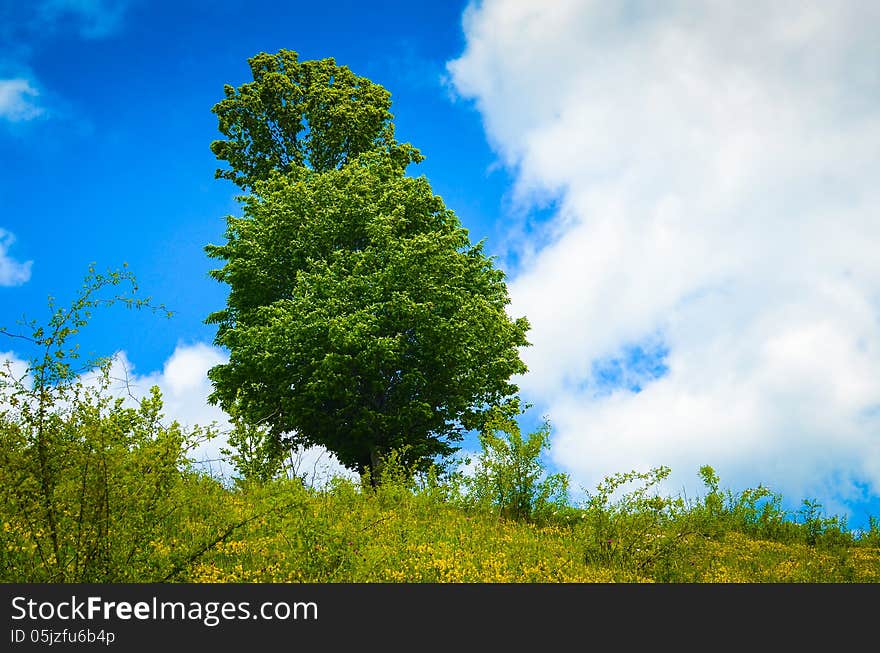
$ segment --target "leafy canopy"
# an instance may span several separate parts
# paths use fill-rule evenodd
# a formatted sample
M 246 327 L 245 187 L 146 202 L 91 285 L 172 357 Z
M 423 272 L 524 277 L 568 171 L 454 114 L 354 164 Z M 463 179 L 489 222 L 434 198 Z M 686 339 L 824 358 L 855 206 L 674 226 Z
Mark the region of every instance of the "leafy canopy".
M 411 145 L 397 143 L 394 138 L 390 93 L 381 86 L 354 74 L 347 66 L 338 66 L 332 58 L 300 62 L 296 52 L 282 49 L 276 54 L 260 53 L 248 60 L 254 81 L 235 88 L 225 84 L 225 98 L 211 109 L 218 117 L 218 129 L 227 139 L 211 142 L 211 149 L 217 158 L 228 163 L 229 168 L 216 170 L 216 177 L 229 179 L 246 190 L 252 189 L 255 182 L 269 177 L 272 170 L 290 174 L 304 167 L 320 172 L 338 168 L 365 152 L 382 151 L 401 168 L 423 158 Z
M 509 299 L 503 273 L 484 252 L 482 243 L 473 244 L 455 214 L 433 193 L 427 179 L 405 176 L 400 152 L 415 160 L 411 146 L 389 145 L 391 129 L 386 90 L 359 77 L 358 88 L 372 89 L 369 95 L 339 99 L 323 85 L 298 85 L 297 77 L 284 82 L 261 73 L 271 61 L 296 62 L 296 55 L 283 51 L 274 57 L 259 55 L 251 60 L 255 81 L 226 97 L 263 97 L 262 115 L 280 116 L 287 106 L 273 89 L 296 86 L 304 92 L 298 100 L 303 107 L 320 106 L 325 115 L 371 115 L 375 106 L 383 106 L 383 122 L 364 120 L 335 125 L 347 135 L 318 140 L 313 125 L 306 137 L 299 137 L 300 121 L 278 122 L 263 126 L 276 142 L 296 145 L 266 173 L 254 167 L 236 168 L 238 160 L 228 159 L 253 191 L 243 199 L 243 217 L 227 217 L 226 244 L 206 246 L 209 255 L 226 263 L 210 274 L 230 287 L 226 307 L 207 318 L 218 327 L 215 342 L 230 351 L 229 361 L 208 372 L 215 388 L 211 398 L 237 419 L 266 429 L 272 438 L 299 445 L 323 445 L 343 463 L 364 473 L 374 471 L 381 457 L 393 450 L 403 450 L 407 465 L 426 464 L 432 457 L 452 453 L 464 430 L 479 429 L 490 409 L 511 402 L 518 390 L 509 378 L 526 370 L 518 354 L 529 326 L 525 318 L 512 319 L 505 313 Z M 220 114 L 221 127 L 231 133 L 258 132 L 252 112 Z M 302 62 L 294 70 L 318 66 L 316 62 Z

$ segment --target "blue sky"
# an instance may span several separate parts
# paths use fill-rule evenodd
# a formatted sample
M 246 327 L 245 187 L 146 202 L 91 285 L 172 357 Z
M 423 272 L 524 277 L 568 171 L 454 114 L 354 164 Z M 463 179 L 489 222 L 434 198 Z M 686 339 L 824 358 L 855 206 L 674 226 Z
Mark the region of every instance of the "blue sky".
M 801 498 L 816 498 L 857 525 L 880 512 L 880 225 L 876 217 L 880 163 L 880 9 L 857 1 L 757 4 L 750 8 L 685 0 L 670 3 L 488 0 L 481 2 L 173 2 L 138 0 L 0 1 L 0 325 L 11 326 L 22 316 L 43 318 L 47 294 L 69 299 L 92 261 L 102 270 L 128 263 L 143 291 L 175 312 L 172 319 L 115 311 L 96 317 L 81 343 L 99 355 L 118 351 L 139 385 L 160 384 L 169 413 L 187 422 L 223 417 L 205 404 L 207 367 L 223 359 L 203 318 L 224 304 L 226 289 L 208 278 L 204 244 L 222 242 L 225 215 L 238 213 L 233 184 L 213 177 L 217 164 L 208 146 L 219 134 L 211 106 L 221 98 L 223 85 L 248 82 L 247 58 L 261 51 L 296 50 L 303 59 L 331 57 L 391 91 L 397 136 L 416 145 L 428 158 L 411 172 L 423 175 L 509 274 L 513 311 L 533 324 L 521 388 L 534 407 L 530 424 L 547 414 L 554 426 L 549 468 L 570 473 L 575 487 L 592 488 L 605 474 L 665 465 L 673 468 L 668 490 L 699 494 L 697 468 L 711 463 L 727 487 L 771 486 L 797 507 Z M 28 355 L 18 342 L 6 341 L 0 350 L 15 359 Z

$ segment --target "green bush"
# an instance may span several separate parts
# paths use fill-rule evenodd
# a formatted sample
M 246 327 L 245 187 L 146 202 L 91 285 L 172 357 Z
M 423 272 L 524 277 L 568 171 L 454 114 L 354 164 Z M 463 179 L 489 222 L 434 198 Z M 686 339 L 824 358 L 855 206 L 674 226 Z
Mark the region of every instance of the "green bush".
M 162 401 L 157 387 L 134 407 L 111 395 L 111 360 L 98 360 L 76 369 L 77 348 L 66 343 L 85 326 L 93 308 L 120 302 L 134 308 L 149 306 L 149 300 L 134 300 L 136 285 L 130 272 L 115 272 L 105 276 L 91 271 L 82 290 L 69 309 L 56 308 L 50 299 L 51 318 L 45 327 L 31 323 L 31 336 L 23 336 L 37 353 L 24 373 L 16 375 L 10 363 L 0 373 L 0 573 L 4 582 L 143 582 L 171 577 L 197 557 L 222 529 L 217 525 L 224 520 L 222 506 L 210 502 L 222 489 L 217 481 L 202 477 L 192 469 L 186 455 L 192 447 L 213 434 L 210 429 L 183 430 L 177 423 L 162 424 Z M 128 282 L 132 293 L 104 297 L 102 292 Z
M 680 580 L 681 572 L 689 566 L 686 560 L 694 547 L 698 547 L 702 536 L 695 520 L 683 519 L 685 506 L 682 499 L 663 497 L 653 489 L 669 476 L 670 468 L 661 466 L 642 473 L 635 470 L 606 477 L 593 492 L 588 492 L 584 507 L 582 532 L 585 559 L 590 563 L 655 577 L 661 580 Z M 627 492 L 622 490 L 633 483 L 642 484 Z

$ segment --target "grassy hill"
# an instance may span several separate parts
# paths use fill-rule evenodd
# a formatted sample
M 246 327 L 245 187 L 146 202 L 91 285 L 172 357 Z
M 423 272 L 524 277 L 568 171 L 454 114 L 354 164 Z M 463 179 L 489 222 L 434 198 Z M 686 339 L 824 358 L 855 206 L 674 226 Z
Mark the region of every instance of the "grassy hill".
M 828 524 L 819 530 L 810 524 L 780 523 L 774 538 L 761 532 L 760 522 L 737 530 L 733 513 L 725 509 L 713 516 L 706 515 L 705 503 L 674 513 L 668 504 L 659 511 L 572 509 L 538 522 L 508 520 L 489 508 L 462 505 L 447 487 L 392 483 L 364 492 L 344 480 L 325 491 L 312 491 L 295 481 L 282 481 L 230 495 L 228 508 L 243 518 L 263 510 L 264 514 L 206 553 L 184 578 L 192 581 L 227 582 L 442 582 L 494 583 L 543 582 L 583 583 L 628 582 L 880 582 L 880 532 L 856 539 Z
M 636 491 L 614 502 L 597 499 L 581 507 L 566 506 L 534 519 L 506 518 L 496 503 L 477 501 L 457 484 L 424 477 L 418 482 L 391 478 L 374 488 L 338 478 L 319 490 L 294 478 L 229 487 L 205 475 L 187 472 L 165 486 L 165 494 L 144 514 L 146 506 L 111 504 L 106 530 L 93 530 L 97 517 L 69 502 L 60 518 L 70 520 L 62 535 L 59 558 L 54 560 L 47 525 L 28 521 L 26 514 L 4 511 L 0 536 L 0 574 L 3 582 L 131 582 L 376 583 L 611 583 L 683 582 L 688 583 L 880 583 L 880 531 L 874 521 L 871 530 L 858 537 L 840 528 L 840 520 L 815 517 L 813 522 L 786 519 L 772 508 L 749 512 L 749 494 L 744 493 L 713 505 L 717 492 L 687 507 L 680 501 Z

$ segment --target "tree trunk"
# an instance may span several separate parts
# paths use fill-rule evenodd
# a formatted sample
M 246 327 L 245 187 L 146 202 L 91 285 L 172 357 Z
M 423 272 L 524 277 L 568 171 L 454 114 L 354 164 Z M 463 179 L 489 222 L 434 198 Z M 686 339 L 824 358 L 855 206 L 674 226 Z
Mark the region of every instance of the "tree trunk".
M 358 464 L 358 472 L 361 476 L 361 482 L 364 486 L 368 477 L 370 480 L 370 486 L 374 489 L 378 487 L 381 474 L 382 474 L 382 460 L 378 452 L 374 449 L 370 449 L 369 453 L 365 454 Z
M 369 478 L 369 483 L 371 487 L 375 489 L 379 485 L 381 470 L 381 459 L 378 451 L 371 449 L 368 454 L 364 455 L 358 465 L 358 470 L 363 484 L 366 478 Z
M 375 449 L 371 449 L 370 454 L 371 478 L 371 482 L 374 487 L 378 486 L 381 474 L 381 460 L 379 454 Z

